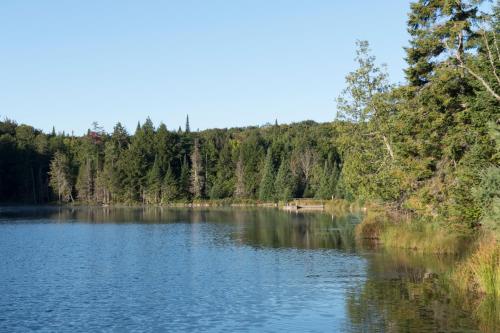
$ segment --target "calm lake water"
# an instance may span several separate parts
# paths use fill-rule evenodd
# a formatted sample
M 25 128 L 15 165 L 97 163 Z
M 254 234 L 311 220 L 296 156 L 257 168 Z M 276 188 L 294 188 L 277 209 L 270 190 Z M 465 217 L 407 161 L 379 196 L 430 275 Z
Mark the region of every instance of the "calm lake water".
M 454 263 L 444 258 L 421 258 L 402 253 L 396 255 L 356 245 L 352 228 L 362 219 L 356 215 L 338 217 L 322 214 L 292 214 L 272 209 L 209 209 L 115 208 L 1 207 L 0 215 L 0 332 L 47 331 L 85 332 L 96 331 L 121 332 L 125 331 L 278 332 L 472 332 L 484 329 L 473 314 L 463 309 L 462 301 L 445 291 L 437 293 L 436 280 L 428 277 Z

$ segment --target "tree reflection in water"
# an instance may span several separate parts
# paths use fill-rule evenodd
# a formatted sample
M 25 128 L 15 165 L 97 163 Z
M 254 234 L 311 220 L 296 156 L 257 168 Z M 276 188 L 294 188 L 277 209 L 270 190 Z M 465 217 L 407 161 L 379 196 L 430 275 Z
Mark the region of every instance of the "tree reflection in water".
M 63 223 L 148 223 L 152 224 L 175 223 L 190 223 L 193 240 L 200 231 L 199 226 L 204 223 L 214 223 L 224 231 L 217 241 L 265 249 L 288 248 L 308 250 L 322 250 L 333 249 L 365 258 L 368 264 L 365 284 L 358 290 L 346 290 L 346 306 L 350 321 L 350 330 L 357 332 L 425 332 L 474 331 L 495 332 L 500 325 L 498 299 L 474 300 L 456 293 L 446 280 L 446 275 L 457 262 L 457 258 L 418 255 L 410 252 L 384 251 L 355 241 L 354 227 L 363 217 L 358 214 L 348 214 L 337 216 L 319 213 L 292 213 L 266 208 L 220 208 L 200 209 L 147 207 L 135 208 L 87 207 L 4 207 L 0 210 L 0 220 L 28 222 L 32 220 L 48 220 Z

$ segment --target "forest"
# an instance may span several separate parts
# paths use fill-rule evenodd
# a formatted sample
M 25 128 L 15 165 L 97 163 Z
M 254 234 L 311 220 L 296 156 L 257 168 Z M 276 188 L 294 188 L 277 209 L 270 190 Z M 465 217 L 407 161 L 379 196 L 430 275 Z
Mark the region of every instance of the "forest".
M 230 201 L 284 202 L 292 198 L 343 199 L 349 201 L 376 202 L 461 228 L 472 228 L 482 225 L 498 231 L 500 218 L 500 48 L 498 41 L 500 10 L 499 3 L 487 5 L 482 1 L 438 1 L 420 0 L 412 3 L 408 19 L 409 45 L 406 49 L 406 83 L 391 84 L 384 65 L 378 63 L 367 41 L 357 41 L 355 59 L 358 67 L 346 76 L 346 87 L 337 99 L 337 117 L 330 123 L 303 122 L 290 124 L 273 123 L 253 127 L 191 131 L 188 117 L 184 128 L 174 129 L 163 123 L 155 125 L 148 117 L 130 133 L 119 123 L 108 134 L 95 122 L 83 137 L 61 132 L 45 133 L 30 126 L 7 119 L 0 121 L 0 202 L 18 203 L 79 202 L 102 204 L 134 204 L 165 205 L 178 202 L 224 199 Z

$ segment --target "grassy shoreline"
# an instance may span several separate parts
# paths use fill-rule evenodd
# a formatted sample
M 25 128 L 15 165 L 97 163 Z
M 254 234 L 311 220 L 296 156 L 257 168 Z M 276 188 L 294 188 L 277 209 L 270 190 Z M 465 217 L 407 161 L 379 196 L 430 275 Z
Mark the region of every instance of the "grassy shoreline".
M 474 298 L 483 298 L 494 299 L 496 303 L 500 298 L 500 243 L 492 233 L 485 230 L 479 230 L 466 232 L 448 227 L 435 222 L 389 210 L 384 207 L 373 205 L 368 208 L 362 223 L 356 226 L 355 234 L 358 240 L 371 241 L 388 250 L 394 249 L 410 251 L 422 254 L 442 256 L 455 256 L 459 263 L 452 271 L 448 272 L 446 279 L 449 283 L 463 292 L 470 295 Z

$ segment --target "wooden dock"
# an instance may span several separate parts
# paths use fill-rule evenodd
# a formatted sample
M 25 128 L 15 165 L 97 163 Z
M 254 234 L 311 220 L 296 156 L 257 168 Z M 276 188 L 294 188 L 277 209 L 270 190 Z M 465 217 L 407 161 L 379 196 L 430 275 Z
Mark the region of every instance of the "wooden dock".
M 297 211 L 301 210 L 314 211 L 322 211 L 324 210 L 324 206 L 323 204 L 319 205 L 310 205 L 304 204 L 301 205 L 297 204 L 288 204 L 284 206 L 283 205 L 283 209 L 287 211 Z

